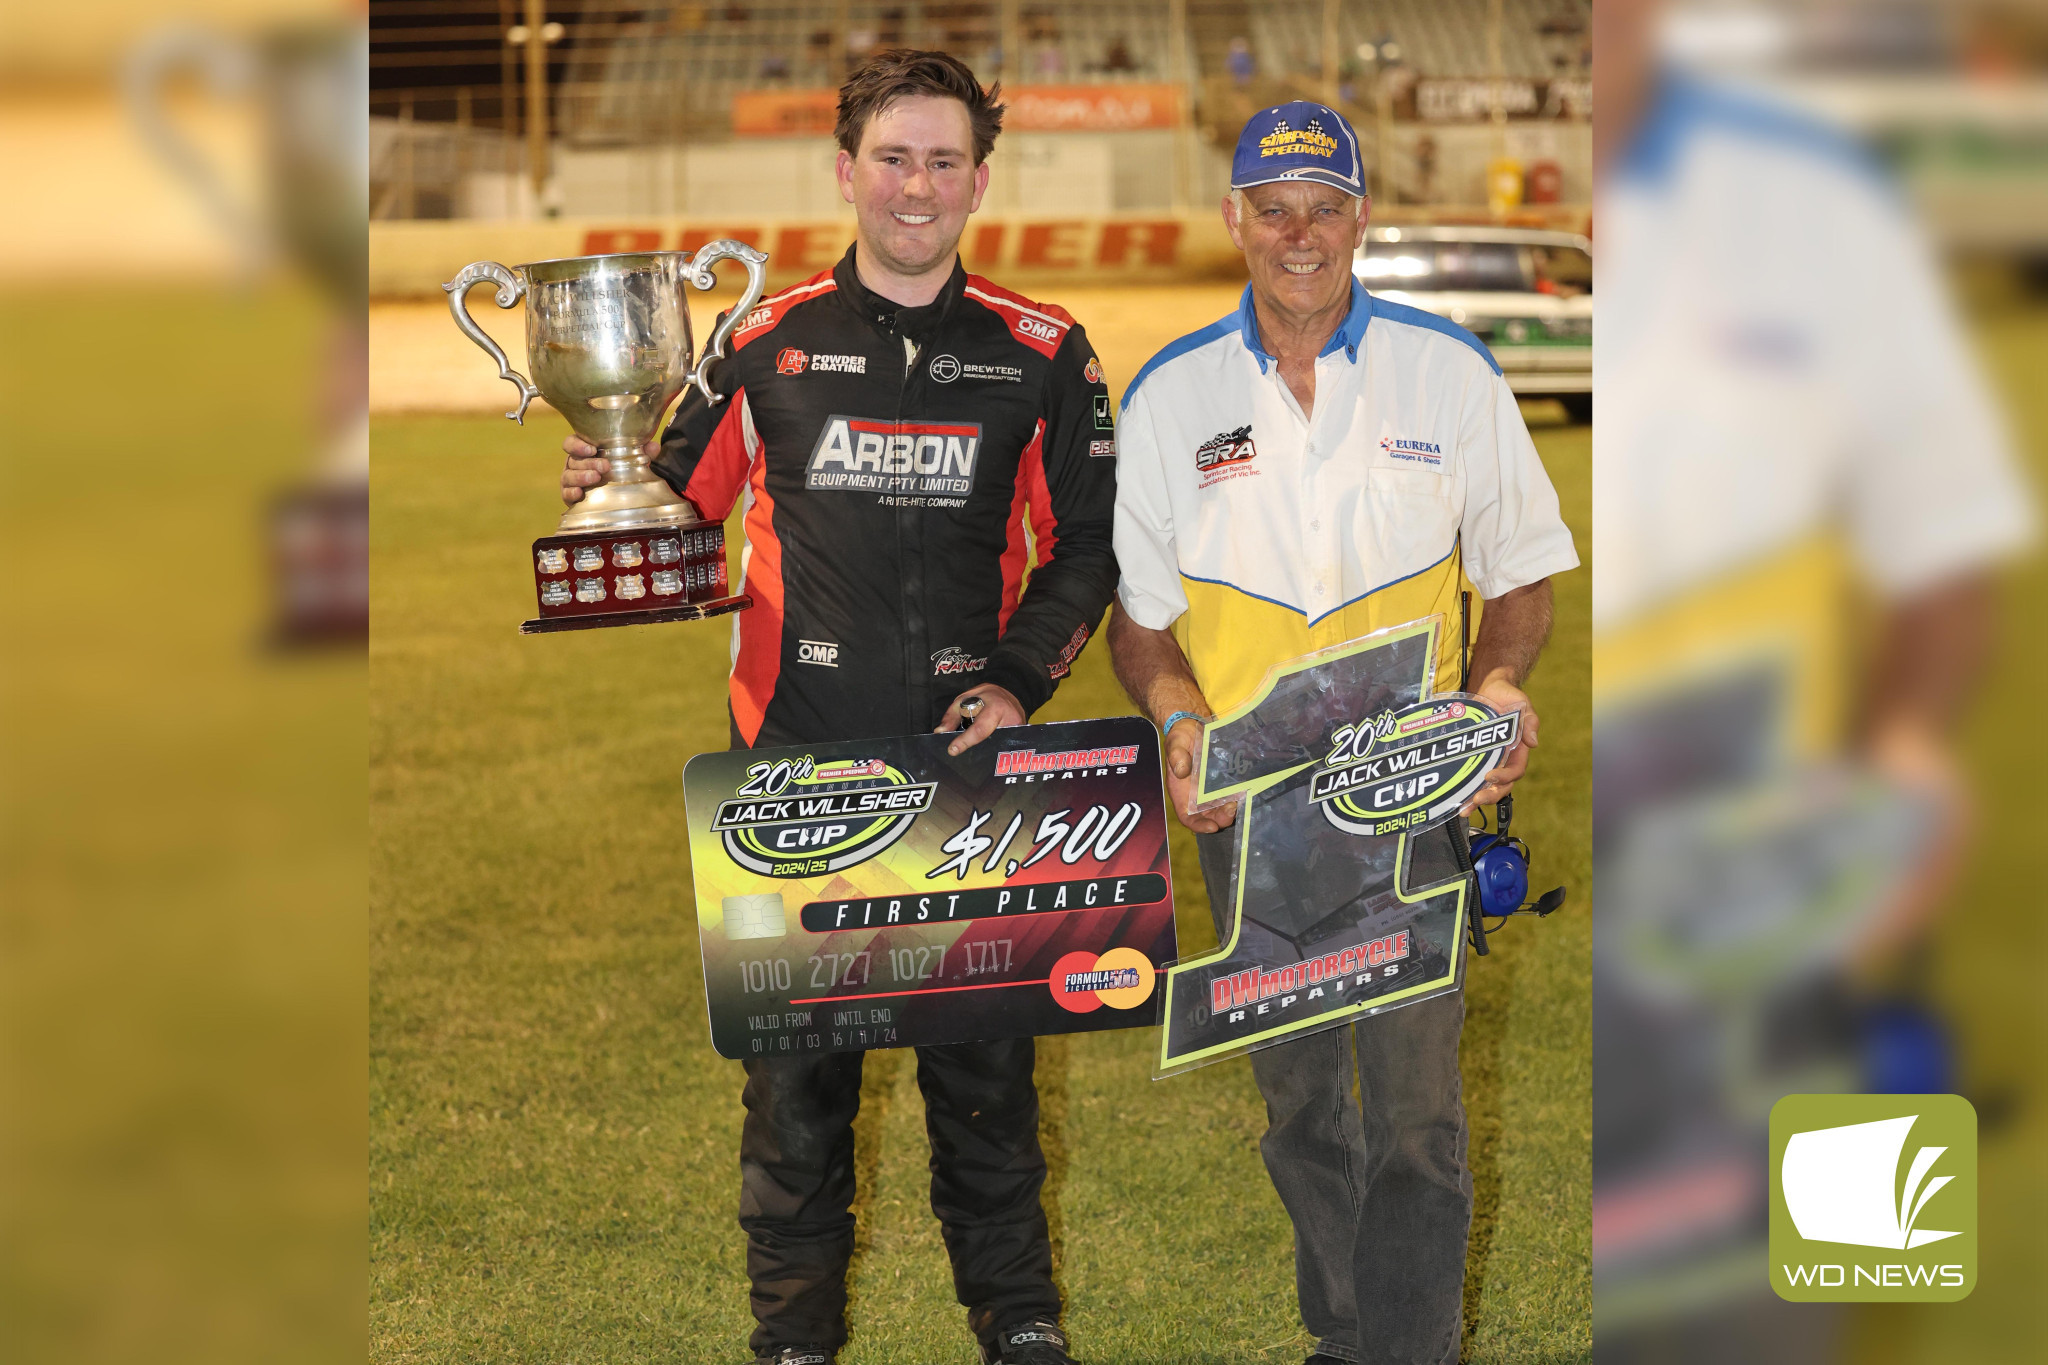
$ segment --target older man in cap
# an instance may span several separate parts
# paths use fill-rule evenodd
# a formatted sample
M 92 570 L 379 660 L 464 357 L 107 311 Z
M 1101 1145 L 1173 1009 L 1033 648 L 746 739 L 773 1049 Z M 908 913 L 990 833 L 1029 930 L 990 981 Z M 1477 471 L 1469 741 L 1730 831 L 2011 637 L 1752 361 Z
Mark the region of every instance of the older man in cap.
M 1496 803 L 1526 770 L 1539 719 L 1521 686 L 1550 630 L 1550 575 L 1579 563 L 1552 488 L 1497 364 L 1476 337 L 1440 317 L 1369 295 L 1353 278 L 1350 263 L 1366 229 L 1366 193 L 1355 131 L 1331 108 L 1298 101 L 1258 113 L 1240 135 L 1224 217 L 1251 277 L 1237 311 L 1165 348 L 1142 369 L 1123 398 L 1115 537 L 1121 580 L 1108 631 L 1114 664 L 1127 692 L 1163 728 L 1170 794 L 1197 841 L 1220 933 L 1233 873 L 1229 811 L 1188 814 L 1201 720 L 1248 698 L 1272 664 L 1434 613 L 1454 620 L 1468 592 L 1482 603 L 1469 687 L 1498 708 L 1522 711 L 1522 735 L 1474 801 Z M 1458 1360 L 1466 1247 L 1472 1199 L 1458 1067 L 1461 991 L 1252 1053 L 1252 1069 L 1270 1116 L 1261 1152 L 1294 1225 L 1300 1311 L 1319 1343 L 1310 1365 L 1363 1361 L 1440 1365 Z M 1458 631 L 1441 631 L 1435 688 L 1457 689 L 1462 667 Z M 1423 837 L 1464 838 L 1460 821 Z

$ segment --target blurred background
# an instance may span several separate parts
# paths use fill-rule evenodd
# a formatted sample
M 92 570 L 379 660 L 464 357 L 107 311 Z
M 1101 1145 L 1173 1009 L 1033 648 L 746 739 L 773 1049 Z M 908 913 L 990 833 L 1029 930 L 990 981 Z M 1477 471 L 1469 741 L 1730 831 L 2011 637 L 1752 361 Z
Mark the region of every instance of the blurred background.
M 536 3 L 532 0 L 372 0 L 372 214 L 378 221 L 640 215 L 836 216 L 844 210 L 817 165 L 829 146 L 834 89 L 875 50 L 903 46 L 947 49 L 1012 94 L 991 210 L 1079 215 L 1211 208 L 1223 193 L 1236 132 L 1257 107 L 1312 97 L 1338 107 L 1373 141 L 1375 205 L 1485 206 L 1489 162 L 1514 159 L 1519 183 L 1499 193 L 1505 207 L 1584 208 L 1590 191 L 1591 53 L 1583 0 L 1315 0 L 1254 4 L 1201 0 L 949 0 L 945 3 Z
M 1952 1361 L 2032 1358 L 2042 1336 L 2042 1004 L 2028 968 L 2041 943 L 2025 814 L 2045 745 L 2021 722 L 2042 667 L 2038 492 L 2048 464 L 2048 286 L 2048 14 L 2032 3 L 1601 1 L 1595 11 L 1600 106 L 1595 128 L 1600 420 L 1594 437 L 1595 1235 L 1596 1355 L 1611 1361 Z M 1767 1287 L 1768 1113 L 1782 1094 L 1960 1092 L 1980 1117 L 1981 1281 L 1961 1304 L 1871 1307 L 1781 1303 Z
M 363 1317 L 366 497 L 363 329 L 367 38 L 361 9 L 333 3 L 106 1 L 17 8 L 0 54 L 0 175 L 10 206 L 0 227 L 0 331 L 8 427 L 0 458 L 28 501 L 12 551 L 39 584 L 7 596 L 0 682 L 0 926 L 0 1152 L 0 1296 L 10 1357 L 73 1361 L 359 1358 Z

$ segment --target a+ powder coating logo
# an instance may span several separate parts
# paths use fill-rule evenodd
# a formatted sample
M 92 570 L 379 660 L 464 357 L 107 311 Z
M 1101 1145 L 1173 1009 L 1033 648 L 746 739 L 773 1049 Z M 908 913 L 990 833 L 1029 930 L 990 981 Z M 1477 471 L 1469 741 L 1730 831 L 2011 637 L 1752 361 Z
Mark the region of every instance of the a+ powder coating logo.
M 1793 1301 L 1938 1302 L 1961 1300 L 1973 1290 L 1977 1277 L 1976 1114 L 1968 1101 L 1954 1095 L 1793 1095 L 1779 1101 L 1771 1113 L 1770 1279 L 1779 1297 Z

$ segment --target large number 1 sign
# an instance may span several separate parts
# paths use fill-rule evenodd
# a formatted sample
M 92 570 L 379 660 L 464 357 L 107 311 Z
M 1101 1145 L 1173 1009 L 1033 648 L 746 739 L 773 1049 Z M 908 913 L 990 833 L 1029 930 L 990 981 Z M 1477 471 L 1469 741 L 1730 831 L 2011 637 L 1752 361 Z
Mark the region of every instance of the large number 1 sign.
M 1250 700 L 1207 725 L 1198 772 L 1197 805 L 1237 800 L 1236 843 L 1222 946 L 1216 952 L 1172 965 L 1167 973 L 1157 1074 L 1169 1074 L 1457 990 L 1471 887 L 1459 809 L 1518 738 L 1519 712 L 1497 713 L 1481 699 L 1458 693 L 1431 695 L 1443 618 L 1432 616 L 1277 666 Z

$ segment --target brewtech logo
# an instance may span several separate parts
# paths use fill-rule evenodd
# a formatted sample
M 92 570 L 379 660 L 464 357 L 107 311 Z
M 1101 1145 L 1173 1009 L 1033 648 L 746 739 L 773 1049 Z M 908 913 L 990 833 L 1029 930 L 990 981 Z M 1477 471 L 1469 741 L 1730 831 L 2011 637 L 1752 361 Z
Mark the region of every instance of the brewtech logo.
M 1969 1295 L 1976 1282 L 1976 1116 L 1968 1101 L 1952 1095 L 1793 1095 L 1779 1101 L 1771 1115 L 1772 1172 L 1770 1246 L 1772 1286 L 1781 1298 L 1794 1301 L 1954 1301 Z

